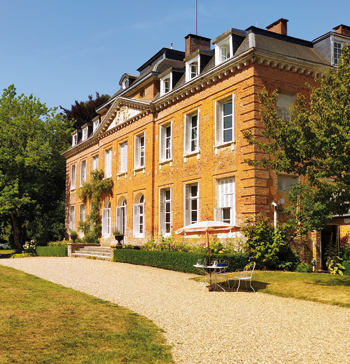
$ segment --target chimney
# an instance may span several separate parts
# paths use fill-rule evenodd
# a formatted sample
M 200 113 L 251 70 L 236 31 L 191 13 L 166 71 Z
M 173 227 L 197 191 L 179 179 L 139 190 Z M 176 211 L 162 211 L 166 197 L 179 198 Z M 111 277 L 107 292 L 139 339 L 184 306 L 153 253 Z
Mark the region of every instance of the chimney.
M 342 24 L 334 28 L 333 29 L 334 32 L 342 35 L 350 37 L 350 27 Z
M 210 45 L 211 39 L 199 36 L 198 35 L 188 34 L 185 38 L 185 58 L 187 57 L 191 54 L 199 49 L 211 50 L 210 49 Z
M 266 29 L 272 32 L 284 35 L 287 35 L 287 24 L 288 20 L 282 18 L 278 20 L 266 27 Z

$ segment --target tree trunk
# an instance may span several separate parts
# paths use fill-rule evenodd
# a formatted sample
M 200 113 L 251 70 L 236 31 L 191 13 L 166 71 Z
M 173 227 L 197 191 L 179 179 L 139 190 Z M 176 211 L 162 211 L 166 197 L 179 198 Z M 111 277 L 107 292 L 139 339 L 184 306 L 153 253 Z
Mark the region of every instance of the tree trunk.
M 20 231 L 17 216 L 13 214 L 10 214 L 12 221 L 13 228 L 14 234 L 14 242 L 16 246 L 19 251 L 22 251 L 22 245 L 20 239 Z

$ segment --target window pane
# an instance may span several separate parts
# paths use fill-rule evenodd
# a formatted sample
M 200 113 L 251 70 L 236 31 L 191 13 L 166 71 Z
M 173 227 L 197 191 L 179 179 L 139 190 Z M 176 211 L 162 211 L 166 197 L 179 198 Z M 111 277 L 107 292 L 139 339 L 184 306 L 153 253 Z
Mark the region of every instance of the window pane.
M 224 104 L 224 115 L 231 115 L 232 113 L 232 103 L 226 103 L 228 104 Z
M 198 186 L 196 185 L 192 185 L 191 188 L 191 197 L 195 197 L 197 196 Z
M 231 211 L 229 208 L 225 208 L 222 210 L 223 222 L 230 223 L 230 219 Z
M 225 130 L 224 133 L 224 142 L 227 142 L 232 141 L 232 129 L 227 129 L 229 130 Z
M 197 211 L 192 211 L 191 216 L 191 221 L 192 219 L 191 223 L 193 223 L 197 222 Z
M 232 128 L 232 116 L 228 116 L 224 118 L 224 129 L 231 128 Z
M 166 190 L 165 194 L 165 198 L 166 200 L 170 200 L 170 190 Z
M 197 199 L 195 199 L 191 201 L 191 209 L 193 210 L 197 210 Z

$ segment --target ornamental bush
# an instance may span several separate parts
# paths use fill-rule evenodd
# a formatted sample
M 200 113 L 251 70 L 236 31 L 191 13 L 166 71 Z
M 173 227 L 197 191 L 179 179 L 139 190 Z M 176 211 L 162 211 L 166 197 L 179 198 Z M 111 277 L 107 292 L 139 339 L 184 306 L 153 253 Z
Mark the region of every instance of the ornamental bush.
M 39 256 L 48 256 L 63 257 L 67 256 L 67 247 L 61 246 L 55 246 L 57 247 L 49 246 L 44 247 L 42 246 L 37 246 L 36 249 L 36 254 Z

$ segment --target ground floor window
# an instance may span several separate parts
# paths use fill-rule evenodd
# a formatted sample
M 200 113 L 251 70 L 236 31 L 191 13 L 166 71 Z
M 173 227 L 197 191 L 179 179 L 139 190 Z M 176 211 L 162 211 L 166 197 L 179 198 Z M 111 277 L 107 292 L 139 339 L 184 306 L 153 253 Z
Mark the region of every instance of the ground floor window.
M 133 228 L 134 232 L 134 236 L 137 237 L 143 238 L 144 236 L 144 197 L 142 194 L 138 195 L 135 201 L 134 208 L 134 218 L 133 220 L 134 224 Z
M 126 199 L 123 197 L 119 199 L 119 201 L 118 205 L 116 209 L 116 229 L 120 232 L 125 235 L 126 233 Z
M 218 180 L 216 206 L 217 204 L 215 218 L 217 221 L 221 221 L 230 224 L 235 224 L 235 181 L 233 177 L 229 179 Z
M 111 232 L 111 204 L 109 200 L 110 199 L 106 199 L 104 203 L 104 206 L 102 210 L 102 236 L 109 236 Z
M 194 184 L 189 184 L 185 185 L 185 225 L 187 225 L 199 222 L 200 215 L 199 206 L 199 183 L 192 183 Z
M 160 233 L 166 236 L 171 234 L 172 216 L 172 190 L 171 188 L 167 188 L 165 189 L 161 189 L 159 193 L 159 215 Z

